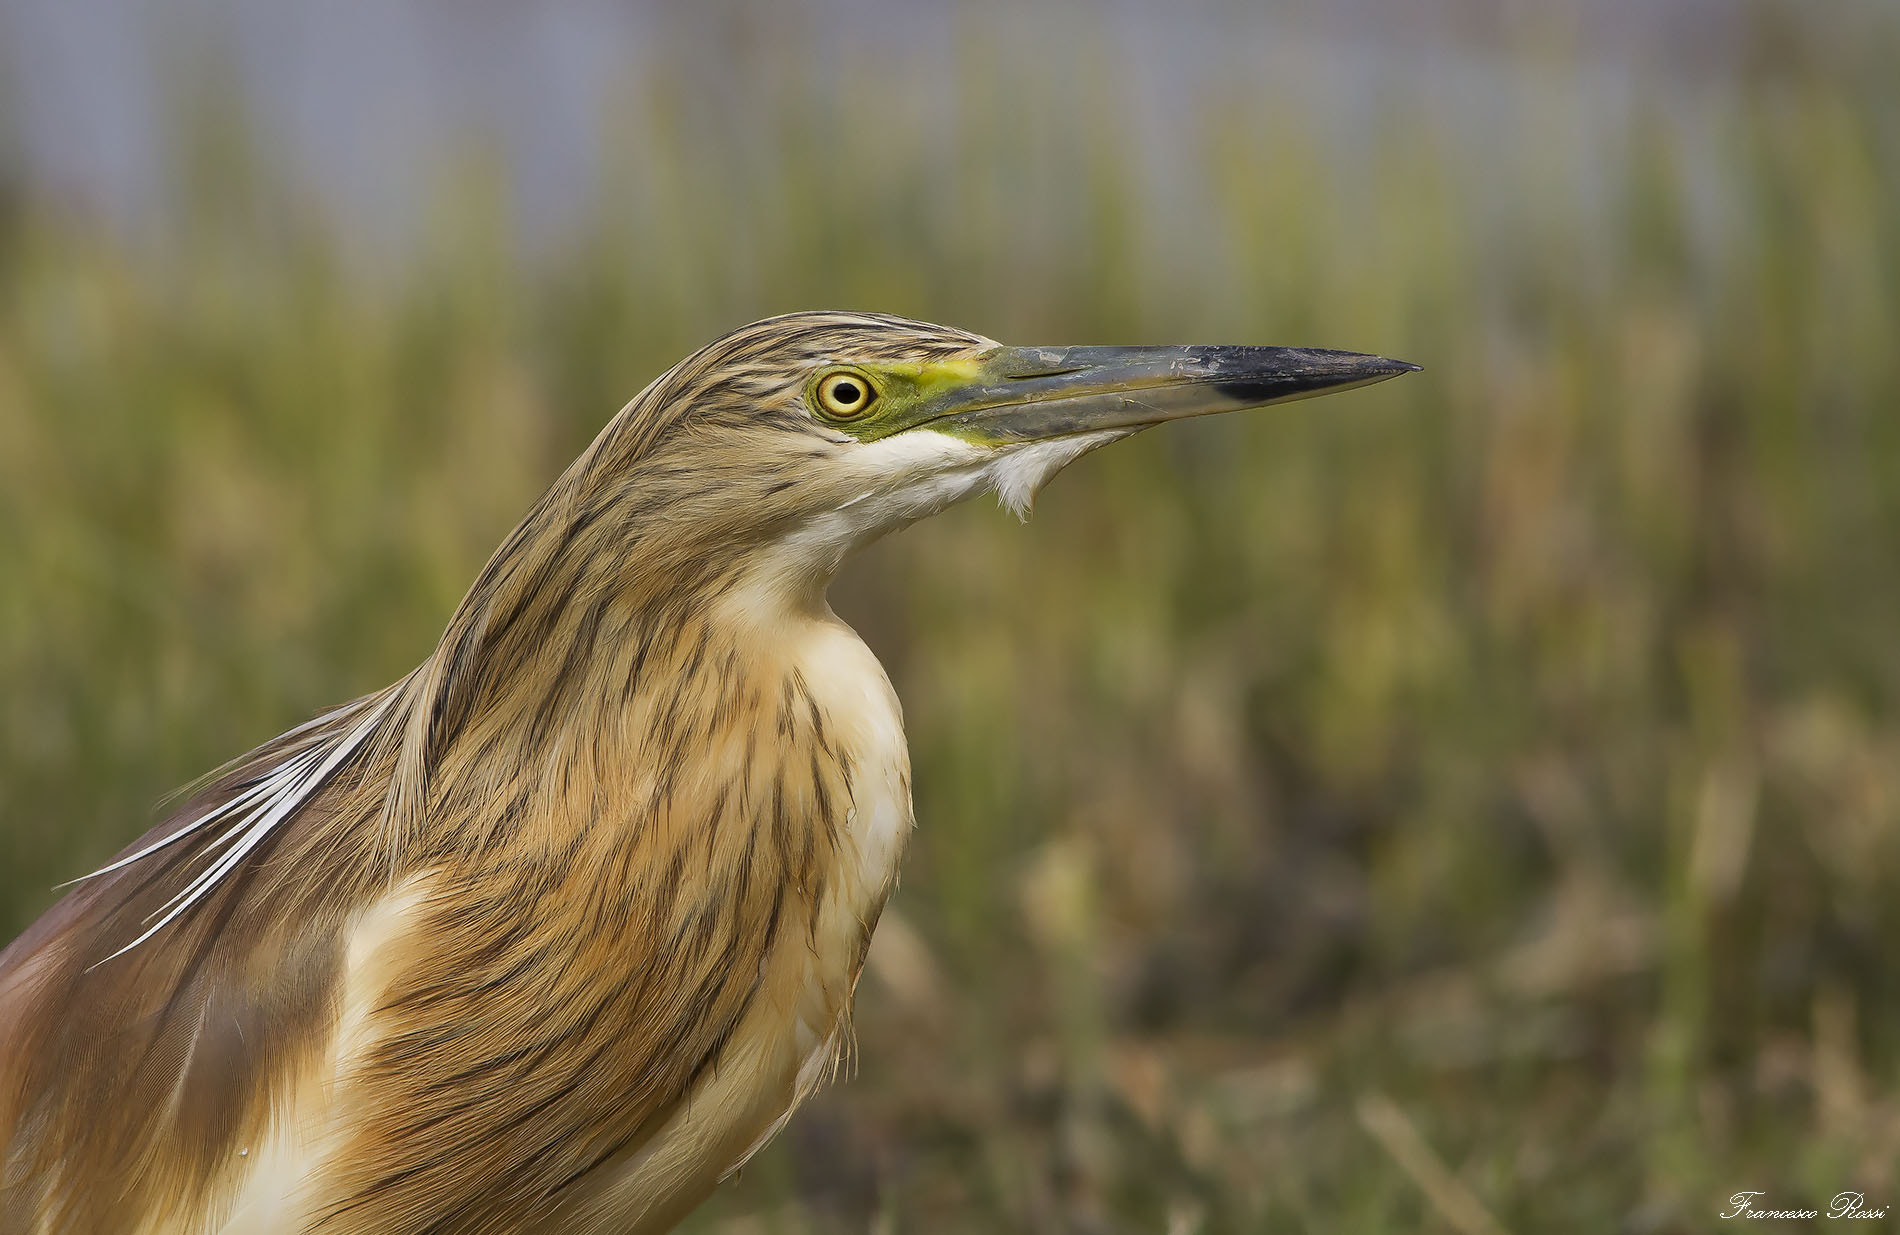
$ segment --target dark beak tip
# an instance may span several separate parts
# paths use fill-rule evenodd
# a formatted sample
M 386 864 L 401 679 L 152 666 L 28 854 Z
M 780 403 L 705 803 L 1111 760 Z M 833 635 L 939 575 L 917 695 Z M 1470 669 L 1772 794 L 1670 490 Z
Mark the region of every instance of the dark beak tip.
M 1406 373 L 1422 371 L 1422 366 L 1407 361 L 1375 354 L 1344 351 L 1332 351 L 1313 349 L 1298 351 L 1287 349 L 1288 353 L 1306 361 L 1310 367 L 1308 371 L 1315 376 L 1334 374 L 1348 380 L 1391 377 Z
M 1424 371 L 1422 366 L 1403 360 L 1379 356 L 1366 356 L 1350 368 L 1363 378 L 1375 381 L 1386 380 L 1406 374 Z
M 1349 353 L 1343 355 L 1344 367 L 1369 375 L 1380 376 L 1395 376 L 1406 373 L 1422 371 L 1422 366 L 1403 360 L 1378 355 Z

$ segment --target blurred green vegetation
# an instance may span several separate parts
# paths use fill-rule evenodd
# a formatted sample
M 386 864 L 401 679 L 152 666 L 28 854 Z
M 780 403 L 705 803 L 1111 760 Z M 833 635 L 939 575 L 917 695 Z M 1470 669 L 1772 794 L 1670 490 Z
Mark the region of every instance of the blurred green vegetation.
M 985 504 L 957 510 L 869 551 L 833 595 L 885 661 L 908 708 L 920 829 L 859 999 L 857 1076 L 818 1101 L 690 1225 L 695 1231 L 1465 1231 L 1704 1231 L 1735 1190 L 1811 1206 L 1849 1187 L 1900 1204 L 1900 657 L 1900 40 L 1829 59 L 1790 52 L 1782 30 L 1736 72 L 1634 108 L 1608 142 L 1582 143 L 1566 109 L 1579 70 L 1548 49 L 1508 75 L 1521 110 L 1481 147 L 1437 129 L 1400 94 L 1369 102 L 1379 140 L 1342 152 L 1293 93 L 1253 80 L 1198 82 L 1158 165 L 1130 149 L 1112 45 L 1055 67 L 969 34 L 947 97 L 912 98 L 902 52 L 835 74 L 770 42 L 734 49 L 735 103 L 715 108 L 690 66 L 643 66 L 586 227 L 524 254 L 496 176 L 478 155 L 445 180 L 420 253 L 367 272 L 227 105 L 180 108 L 170 230 L 139 247 L 11 176 L 0 188 L 0 927 L 17 931 L 74 875 L 143 830 L 164 791 L 332 702 L 381 686 L 419 660 L 488 551 L 603 421 L 653 374 L 722 330 L 773 311 L 830 305 L 904 312 L 1019 342 L 1262 341 L 1383 351 L 1428 371 L 1365 393 L 1165 430 L 1088 459 L 1051 486 L 1027 529 Z

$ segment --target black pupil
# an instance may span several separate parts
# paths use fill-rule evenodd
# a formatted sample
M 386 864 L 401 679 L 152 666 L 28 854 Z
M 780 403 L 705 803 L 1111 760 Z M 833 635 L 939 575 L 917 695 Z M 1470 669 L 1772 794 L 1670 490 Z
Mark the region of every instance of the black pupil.
M 849 380 L 841 380 L 834 383 L 832 388 L 834 400 L 843 405 L 854 405 L 860 401 L 862 391 L 857 384 Z

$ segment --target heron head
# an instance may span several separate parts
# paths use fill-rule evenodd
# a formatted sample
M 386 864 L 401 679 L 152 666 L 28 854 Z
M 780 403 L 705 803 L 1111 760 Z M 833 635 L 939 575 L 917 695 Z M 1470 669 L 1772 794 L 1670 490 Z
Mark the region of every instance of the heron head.
M 1264 346 L 1016 347 L 941 326 L 881 315 L 814 312 L 772 318 L 741 328 L 688 358 L 641 393 L 595 446 L 592 469 L 700 555 L 749 557 L 792 586 L 822 585 L 853 548 L 987 489 L 1021 515 L 1050 477 L 1083 453 L 1165 421 L 1260 406 L 1384 380 L 1417 366 L 1368 354 Z

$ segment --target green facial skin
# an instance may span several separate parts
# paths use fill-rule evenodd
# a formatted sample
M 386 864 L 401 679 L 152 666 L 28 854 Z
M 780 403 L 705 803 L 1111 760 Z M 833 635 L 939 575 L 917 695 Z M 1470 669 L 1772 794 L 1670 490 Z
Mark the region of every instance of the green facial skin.
M 1260 407 L 1382 381 L 1419 367 L 1380 356 L 1329 350 L 1240 345 L 1200 346 L 1024 348 L 1003 347 L 964 361 L 833 366 L 816 373 L 806 389 L 807 405 L 826 422 L 868 443 L 922 426 L 981 445 L 1003 445 L 1112 429 L 1135 429 L 1175 419 Z M 876 396 L 862 414 L 849 418 L 830 415 L 819 396 L 820 384 L 841 371 L 866 381 Z

